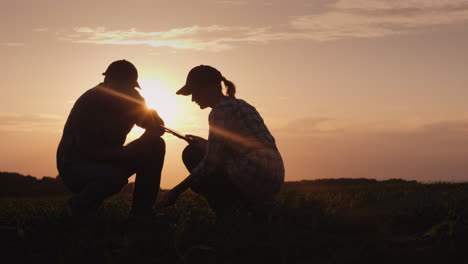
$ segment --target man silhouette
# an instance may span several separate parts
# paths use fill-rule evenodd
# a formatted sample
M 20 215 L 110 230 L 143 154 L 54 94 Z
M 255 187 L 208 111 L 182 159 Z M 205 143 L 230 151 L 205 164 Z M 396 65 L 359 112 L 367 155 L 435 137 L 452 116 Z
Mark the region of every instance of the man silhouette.
M 111 63 L 103 74 L 105 77 L 103 82 L 85 92 L 75 103 L 67 119 L 57 153 L 57 167 L 64 184 L 75 194 L 68 202 L 68 211 L 73 215 L 89 215 L 94 213 L 105 198 L 119 192 L 124 185 L 128 183 L 128 178 L 136 172 L 136 176 L 131 212 L 135 216 L 146 216 L 150 214 L 159 190 L 160 180 L 165 154 L 165 142 L 161 137 L 165 131 L 159 126 L 165 124 L 155 110 L 148 109 L 143 98 L 135 88 L 139 88 L 137 70 L 133 64 L 125 60 L 120 60 Z M 124 146 L 127 135 L 135 124 L 145 129 L 145 133 L 139 138 Z

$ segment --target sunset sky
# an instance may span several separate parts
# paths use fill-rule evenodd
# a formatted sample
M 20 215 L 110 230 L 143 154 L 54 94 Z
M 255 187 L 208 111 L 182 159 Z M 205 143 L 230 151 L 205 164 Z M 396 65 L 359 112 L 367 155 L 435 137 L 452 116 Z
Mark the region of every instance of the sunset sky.
M 208 109 L 202 111 L 186 97 L 174 95 L 185 82 L 186 75 L 192 67 L 202 64 L 214 66 L 238 86 L 238 97 L 256 106 L 275 138 L 286 165 L 286 180 L 347 177 L 360 177 L 381 179 L 396 178 L 424 181 L 468 181 L 468 0 L 344 0 L 288 1 L 272 0 L 240 1 L 232 0 L 166 1 L 144 0 L 81 1 L 61 0 L 1 0 L 0 18 L 1 93 L 0 100 L 0 170 L 38 176 L 56 176 L 55 153 L 65 121 L 74 101 L 84 92 L 103 80 L 102 73 L 113 60 L 128 59 L 138 68 L 142 93 L 149 105 L 159 112 L 168 126 L 182 132 L 206 137 Z M 166 134 L 167 152 L 162 179 L 162 188 L 172 187 L 187 175 L 180 157 L 185 142 Z M 133 129 L 127 140 L 137 138 L 143 130 Z

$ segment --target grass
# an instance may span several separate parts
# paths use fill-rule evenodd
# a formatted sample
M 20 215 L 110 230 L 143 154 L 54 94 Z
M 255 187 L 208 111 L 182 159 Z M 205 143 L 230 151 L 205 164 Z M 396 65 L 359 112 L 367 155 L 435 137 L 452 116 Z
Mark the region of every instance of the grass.
M 221 219 L 217 218 L 202 197 L 190 192 L 184 193 L 175 206 L 156 211 L 152 219 L 128 219 L 127 215 L 131 201 L 131 194 L 123 193 L 106 200 L 95 217 L 77 219 L 68 217 L 63 210 L 67 197 L 5 198 L 0 199 L 0 233 L 4 251 L 3 258 L 14 260 L 6 263 L 230 263 L 460 263 L 468 263 L 468 256 L 465 251 L 468 247 L 468 184 L 454 184 L 446 183 L 424 184 L 401 181 L 361 181 L 326 180 L 318 181 L 291 182 L 285 185 L 268 218 L 260 222 L 248 212 L 238 212 Z

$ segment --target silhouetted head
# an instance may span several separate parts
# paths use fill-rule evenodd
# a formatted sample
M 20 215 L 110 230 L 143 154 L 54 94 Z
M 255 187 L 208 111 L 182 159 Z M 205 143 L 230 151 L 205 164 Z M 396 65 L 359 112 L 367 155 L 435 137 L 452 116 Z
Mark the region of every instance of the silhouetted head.
M 136 68 L 133 64 L 126 60 L 119 60 L 111 63 L 103 74 L 101 74 L 105 76 L 104 83 L 106 84 L 113 83 L 117 83 L 123 85 L 141 88 L 137 81 L 138 77 L 138 73 Z
M 179 95 L 192 95 L 192 100 L 196 103 L 203 109 L 207 107 L 211 107 L 221 100 L 224 96 L 222 92 L 222 87 L 221 82 L 223 82 L 227 88 L 226 95 L 235 98 L 236 89 L 235 85 L 224 77 L 222 75 L 218 70 L 213 67 L 206 65 L 200 65 L 191 69 L 187 77 L 186 84 L 175 93 Z

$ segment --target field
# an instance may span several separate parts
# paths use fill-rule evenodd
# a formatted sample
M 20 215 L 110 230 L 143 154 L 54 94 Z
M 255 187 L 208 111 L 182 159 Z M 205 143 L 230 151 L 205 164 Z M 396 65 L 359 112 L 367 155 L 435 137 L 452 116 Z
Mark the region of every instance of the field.
M 83 218 L 72 218 L 67 216 L 63 208 L 68 196 L 4 197 L 0 199 L 0 231 L 2 246 L 2 258 L 12 260 L 2 263 L 468 263 L 468 183 L 444 183 L 424 184 L 399 180 L 380 181 L 361 179 L 338 179 L 295 182 L 287 182 L 266 219 L 258 219 L 248 212 L 239 212 L 221 219 L 215 217 L 205 200 L 191 192 L 184 193 L 175 206 L 155 211 L 155 216 L 150 219 L 127 219 L 131 197 L 130 193 L 124 192 L 107 200 L 95 217 Z

